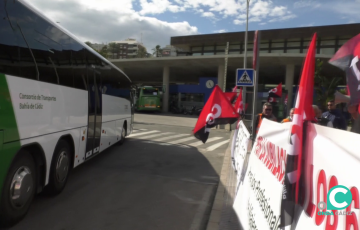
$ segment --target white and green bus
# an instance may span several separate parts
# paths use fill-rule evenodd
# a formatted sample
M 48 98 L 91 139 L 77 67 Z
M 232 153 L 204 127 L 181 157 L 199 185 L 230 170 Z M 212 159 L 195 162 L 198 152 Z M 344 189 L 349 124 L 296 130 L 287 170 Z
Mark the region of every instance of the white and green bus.
M 90 159 L 116 143 L 121 144 L 132 131 L 133 111 L 131 80 L 119 69 L 67 31 L 49 20 L 37 10 L 21 0 L 0 0 L 0 160 L 0 226 L 7 226 L 15 224 L 25 216 L 33 199 L 34 195 L 43 191 L 52 194 L 58 194 L 64 189 L 70 170 Z

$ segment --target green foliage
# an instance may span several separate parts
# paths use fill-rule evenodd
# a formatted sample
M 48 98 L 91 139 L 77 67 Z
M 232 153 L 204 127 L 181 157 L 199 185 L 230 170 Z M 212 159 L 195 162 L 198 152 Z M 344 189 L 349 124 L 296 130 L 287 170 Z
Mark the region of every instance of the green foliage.
M 108 56 L 107 52 L 107 48 L 106 44 L 100 51 L 97 50 L 93 47 L 91 42 L 88 41 L 84 43 L 86 44 L 90 47 L 95 51 L 101 55 L 105 58 L 109 57 Z
M 149 55 L 146 54 L 148 54 L 145 48 L 141 46 L 138 46 L 138 49 L 137 58 L 145 58 Z
M 151 50 L 153 50 L 153 54 L 155 57 L 159 57 L 161 54 L 162 52 L 162 48 L 161 50 L 160 45 L 156 45 L 156 47 Z
M 111 55 L 110 59 L 111 58 L 113 59 L 117 59 L 119 58 L 120 48 L 120 44 L 118 43 L 109 43 L 107 48 L 109 52 Z
M 85 44 L 86 44 L 90 47 L 93 48 L 92 45 L 92 43 L 88 41 L 86 41 Z
M 316 99 L 320 108 L 323 110 L 326 110 L 326 103 L 330 100 L 334 99 L 334 95 L 337 87 L 342 79 L 341 77 L 337 77 L 331 78 L 323 76 L 321 76 L 321 72 L 323 64 L 323 61 L 322 61 L 318 59 L 317 58 L 316 63 L 314 87 L 316 94 Z
M 100 51 L 97 52 L 105 58 L 108 58 L 108 49 L 107 45 L 106 45 L 102 47 Z

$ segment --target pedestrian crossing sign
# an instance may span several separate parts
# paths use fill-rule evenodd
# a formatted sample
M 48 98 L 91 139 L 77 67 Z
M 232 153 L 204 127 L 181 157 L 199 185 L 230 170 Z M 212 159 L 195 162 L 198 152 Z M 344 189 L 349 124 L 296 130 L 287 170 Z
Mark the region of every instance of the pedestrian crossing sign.
M 254 86 L 254 70 L 252 69 L 237 69 L 236 72 L 236 85 L 239 86 Z

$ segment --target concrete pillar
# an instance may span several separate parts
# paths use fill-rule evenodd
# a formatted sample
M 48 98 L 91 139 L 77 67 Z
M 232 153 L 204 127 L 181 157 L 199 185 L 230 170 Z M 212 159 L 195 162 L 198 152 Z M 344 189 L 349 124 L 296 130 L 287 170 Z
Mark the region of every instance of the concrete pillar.
M 294 64 L 293 64 L 287 64 L 286 67 L 286 73 L 285 84 L 285 88 L 288 92 L 288 97 L 287 110 L 285 116 L 288 116 L 290 109 L 295 105 L 292 105 L 293 95 L 294 74 L 295 66 Z
M 163 94 L 163 101 L 162 106 L 163 112 L 168 112 L 169 102 L 169 75 L 170 71 L 169 66 L 164 66 L 163 71 L 163 87 L 165 88 L 165 92 Z
M 223 90 L 224 85 L 224 77 L 225 65 L 219 65 L 218 68 L 218 85 L 223 91 L 224 89 Z

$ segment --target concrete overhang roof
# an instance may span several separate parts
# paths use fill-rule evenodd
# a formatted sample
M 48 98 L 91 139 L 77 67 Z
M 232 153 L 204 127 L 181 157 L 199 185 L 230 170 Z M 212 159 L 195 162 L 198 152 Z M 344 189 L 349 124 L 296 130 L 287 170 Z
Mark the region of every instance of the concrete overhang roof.
M 124 59 L 115 59 L 109 60 L 115 65 L 122 69 L 134 82 L 146 82 L 150 83 L 155 82 L 162 82 L 163 66 L 170 66 L 170 82 L 173 83 L 177 82 L 192 83 L 198 82 L 198 77 L 217 77 L 218 73 L 218 65 L 225 65 L 225 59 L 226 55 L 212 55 L 210 56 L 182 56 L 170 57 L 148 58 Z M 271 80 L 277 81 L 285 76 L 285 66 L 288 64 L 292 64 L 296 66 L 295 73 L 295 77 L 300 74 L 300 71 L 304 61 L 305 54 L 281 53 L 260 53 L 260 74 L 261 78 L 267 78 Z M 244 54 L 232 54 L 228 56 L 228 76 L 235 76 L 235 72 L 237 68 L 243 68 Z M 319 54 L 315 57 L 324 60 L 324 67 L 323 69 L 327 74 L 334 75 L 334 70 L 336 74 L 341 74 L 341 71 L 326 62 L 333 56 L 331 55 L 327 55 Z M 248 67 L 252 67 L 252 53 L 249 53 L 247 59 Z

